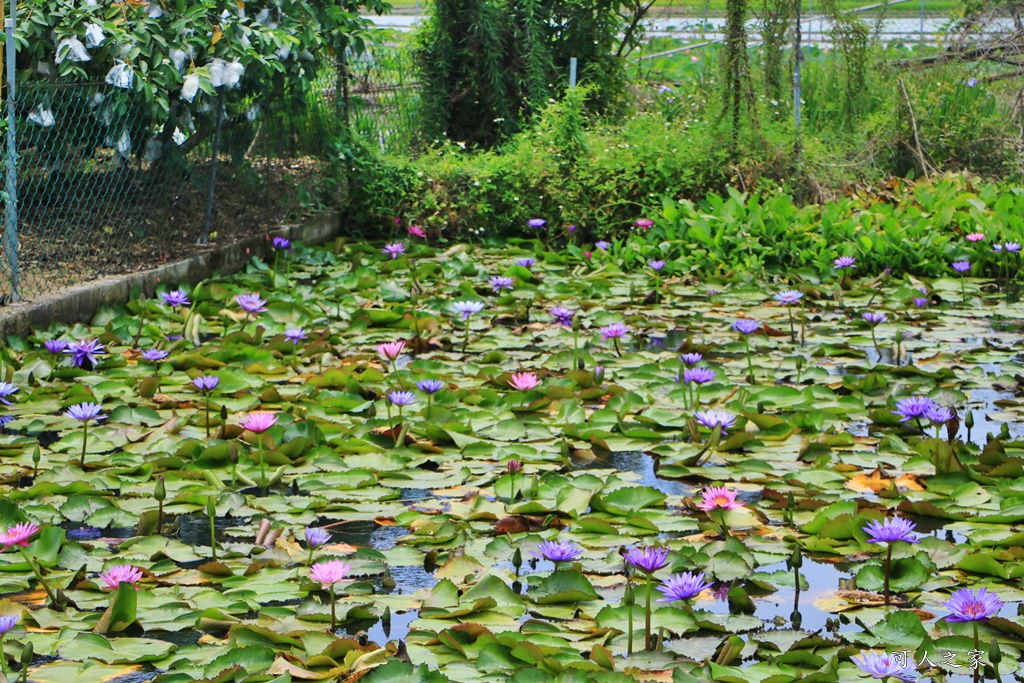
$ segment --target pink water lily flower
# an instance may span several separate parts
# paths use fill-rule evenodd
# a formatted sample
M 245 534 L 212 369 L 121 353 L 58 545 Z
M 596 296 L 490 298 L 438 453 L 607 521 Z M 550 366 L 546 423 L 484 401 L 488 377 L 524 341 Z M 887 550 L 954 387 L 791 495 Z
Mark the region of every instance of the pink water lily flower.
M 715 509 L 732 510 L 743 507 L 743 503 L 736 500 L 737 492 L 729 489 L 724 486 L 709 486 L 704 489 L 703 494 L 703 500 L 698 506 L 701 510 L 710 511 Z
M 350 564 L 340 560 L 330 560 L 314 564 L 310 569 L 310 578 L 316 582 L 321 584 L 322 588 L 326 590 L 337 584 L 346 580 L 346 576 L 351 568 Z
M 405 341 L 400 340 L 398 341 L 382 343 L 377 346 L 378 353 L 388 360 L 395 360 L 402 352 L 405 346 Z
M 0 552 L 4 552 L 9 548 L 15 546 L 27 547 L 32 536 L 34 536 L 40 529 L 39 525 L 29 522 L 21 522 L 9 528 L 0 535 L 0 543 L 3 547 Z
M 523 372 L 512 374 L 509 384 L 520 391 L 527 391 L 532 389 L 539 385 L 540 381 L 534 373 Z
M 278 419 L 278 414 L 271 411 L 255 411 L 249 413 L 245 421 L 240 424 L 244 429 L 258 434 L 265 432 L 276 424 Z
M 137 591 L 139 589 L 138 582 L 143 578 L 143 572 L 139 569 L 130 565 L 119 565 L 113 567 L 105 573 L 99 575 L 99 578 L 105 583 L 107 588 L 111 590 L 116 590 L 121 583 L 128 583 L 134 586 Z

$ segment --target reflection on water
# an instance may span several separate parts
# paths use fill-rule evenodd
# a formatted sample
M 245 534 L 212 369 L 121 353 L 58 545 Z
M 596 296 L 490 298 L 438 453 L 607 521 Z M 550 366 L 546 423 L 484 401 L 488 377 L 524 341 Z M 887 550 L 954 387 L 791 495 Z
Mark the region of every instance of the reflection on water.
M 692 496 L 696 488 L 675 480 L 660 477 L 657 473 L 655 458 L 642 451 L 626 451 L 613 453 L 604 457 L 600 457 L 580 467 L 587 470 L 612 469 L 622 472 L 631 472 L 638 475 L 637 484 L 649 486 L 667 495 L 684 496 Z

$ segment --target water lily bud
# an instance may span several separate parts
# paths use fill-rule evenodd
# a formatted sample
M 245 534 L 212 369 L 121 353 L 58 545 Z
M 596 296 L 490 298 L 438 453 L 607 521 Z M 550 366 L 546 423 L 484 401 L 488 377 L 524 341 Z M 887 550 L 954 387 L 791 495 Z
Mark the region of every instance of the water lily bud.
M 512 558 L 512 562 L 513 566 L 517 571 L 521 568 L 523 560 L 522 555 L 521 549 L 517 548 L 514 553 Z
M 974 416 L 973 415 L 973 411 L 968 410 L 966 414 L 964 424 L 969 429 L 973 428 L 975 424 Z
M 220 416 L 222 421 L 226 421 L 228 417 L 228 413 L 227 408 L 224 404 L 223 406 L 222 404 L 220 412 Z
M 385 629 L 390 629 L 392 615 L 391 614 L 390 606 L 387 606 L 381 618 L 382 627 Z
M 41 458 L 41 452 L 39 446 L 37 445 L 34 450 L 32 455 L 32 459 L 33 465 L 37 468 Z
M 990 646 L 988 657 L 990 662 L 994 665 L 1000 664 L 1002 657 L 1001 650 L 996 637 L 993 637 Z
M 757 408 L 756 412 L 759 414 L 765 414 L 765 410 L 764 403 L 760 401 L 757 404 L 756 408 Z
M 801 369 L 805 366 L 806 360 L 803 356 L 797 356 L 794 360 L 794 364 L 797 369 Z
M 627 582 L 623 603 L 626 606 L 632 607 L 635 603 L 635 596 L 631 580 Z
M 157 477 L 154 493 L 154 497 L 158 502 L 162 502 L 166 499 L 165 483 L 162 475 Z
M 510 459 L 507 464 L 507 472 L 512 475 L 518 473 L 521 469 L 521 465 L 516 459 Z
M 594 378 L 595 382 L 599 384 L 603 381 L 605 374 L 605 367 L 600 365 L 594 367 Z
M 21 654 L 21 662 L 24 667 L 28 667 L 34 657 L 34 644 L 30 641 L 24 644 Z
M 207 512 L 208 516 L 212 518 L 216 516 L 216 505 L 215 500 L 213 496 L 209 496 L 207 499 Z
M 572 328 L 574 332 L 579 332 L 581 325 L 580 320 L 580 316 L 573 316 L 572 323 Z
M 798 546 L 794 551 L 790 559 L 790 563 L 793 568 L 799 569 L 802 565 L 802 554 L 801 550 Z
M 791 490 L 787 495 L 787 508 L 792 510 L 795 506 L 795 500 L 794 495 Z

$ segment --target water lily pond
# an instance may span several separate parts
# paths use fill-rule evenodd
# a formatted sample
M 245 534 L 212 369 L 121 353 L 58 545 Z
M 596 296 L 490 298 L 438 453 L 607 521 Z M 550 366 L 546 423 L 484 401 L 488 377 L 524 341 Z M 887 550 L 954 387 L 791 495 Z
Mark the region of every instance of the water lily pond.
M 502 249 L 434 248 L 413 237 L 402 248 L 342 241 L 327 248 L 281 247 L 270 262 L 252 261 L 246 272 L 102 309 L 89 326 L 52 326 L 2 347 L 0 405 L 0 629 L 8 681 L 66 682 L 511 681 L 674 681 L 1024 680 L 1024 421 L 1024 306 L 1009 302 L 997 283 L 957 276 L 931 281 L 870 277 L 840 263 L 830 277 L 774 284 L 701 280 L 657 265 L 624 268 L 613 248 L 581 258 L 515 240 Z

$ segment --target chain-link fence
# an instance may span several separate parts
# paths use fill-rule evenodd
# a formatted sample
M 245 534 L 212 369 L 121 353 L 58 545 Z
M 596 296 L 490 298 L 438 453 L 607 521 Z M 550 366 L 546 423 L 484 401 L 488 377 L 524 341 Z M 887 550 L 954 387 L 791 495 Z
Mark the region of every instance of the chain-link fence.
M 408 151 L 416 142 L 416 94 L 411 59 L 403 49 L 382 46 L 328 70 L 306 87 L 283 81 L 247 97 L 233 91 L 210 99 L 207 107 L 167 124 L 154 121 L 140 93 L 103 84 L 30 81 L 18 84 L 13 106 L 17 154 L 16 173 L 4 162 L 5 179 L 16 180 L 16 203 L 4 195 L 4 235 L 0 265 L 0 305 L 27 299 L 108 274 L 128 272 L 186 256 L 207 240 L 219 243 L 267 229 L 301 213 L 322 208 L 340 195 L 339 180 L 329 170 L 335 142 L 346 126 L 389 151 Z

